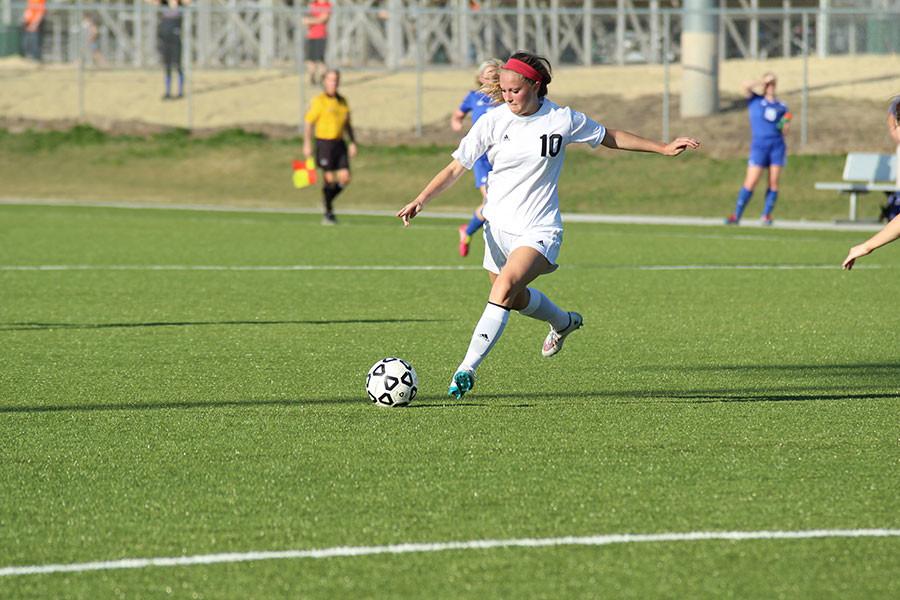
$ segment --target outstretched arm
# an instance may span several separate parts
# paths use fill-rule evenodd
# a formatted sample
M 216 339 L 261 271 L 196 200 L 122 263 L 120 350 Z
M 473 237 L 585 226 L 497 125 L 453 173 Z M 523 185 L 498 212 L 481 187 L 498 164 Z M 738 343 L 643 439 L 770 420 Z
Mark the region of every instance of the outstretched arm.
M 653 141 L 623 130 L 607 129 L 602 145 L 609 148 L 615 149 L 644 152 L 652 152 L 669 156 L 676 156 L 688 149 L 696 149 L 700 147 L 700 142 L 694 138 L 686 137 L 680 137 L 668 143 Z
M 880 231 L 864 243 L 858 245 L 851 248 L 849 253 L 842 264 L 843 269 L 850 270 L 854 265 L 856 259 L 868 255 L 876 249 L 889 243 L 900 237 L 900 215 L 892 220 Z
M 466 168 L 454 158 L 450 163 L 435 176 L 415 199 L 400 210 L 396 216 L 402 219 L 404 226 L 409 226 L 410 220 L 416 216 L 423 208 L 426 203 L 439 194 L 450 187 L 462 174 Z

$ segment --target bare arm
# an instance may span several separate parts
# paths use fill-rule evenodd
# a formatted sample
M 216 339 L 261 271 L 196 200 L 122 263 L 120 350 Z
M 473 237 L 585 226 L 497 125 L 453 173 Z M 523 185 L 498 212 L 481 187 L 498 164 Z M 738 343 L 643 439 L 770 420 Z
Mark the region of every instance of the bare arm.
M 452 130 L 457 132 L 462 130 L 463 125 L 463 121 L 465 117 L 465 113 L 458 109 L 456 109 L 452 115 L 450 125 Z
M 607 129 L 605 137 L 601 143 L 607 148 L 642 152 L 651 152 L 671 156 L 677 156 L 685 150 L 699 148 L 700 142 L 694 138 L 680 137 L 667 144 L 663 142 L 653 141 L 623 130 Z
M 304 125 L 304 131 L 303 152 L 306 157 L 312 156 L 312 149 L 313 131 L 314 127 L 313 123 L 305 122 Z
M 437 174 L 426 186 L 414 200 L 402 208 L 396 215 L 402 219 L 404 226 L 409 226 L 410 220 L 416 216 L 423 208 L 425 204 L 445 190 L 452 186 L 456 182 L 466 169 L 458 160 L 454 159 Z
M 346 121 L 344 128 L 344 132 L 349 140 L 348 152 L 350 157 L 353 158 L 357 155 L 357 148 L 354 131 L 352 127 L 349 114 Z
M 856 259 L 868 255 L 876 249 L 896 240 L 900 235 L 900 215 L 892 220 L 880 231 L 864 243 L 852 247 L 842 266 L 846 270 L 852 269 Z
M 741 83 L 741 91 L 745 98 L 749 98 L 755 94 L 754 88 L 763 85 L 763 82 L 759 80 L 747 80 Z

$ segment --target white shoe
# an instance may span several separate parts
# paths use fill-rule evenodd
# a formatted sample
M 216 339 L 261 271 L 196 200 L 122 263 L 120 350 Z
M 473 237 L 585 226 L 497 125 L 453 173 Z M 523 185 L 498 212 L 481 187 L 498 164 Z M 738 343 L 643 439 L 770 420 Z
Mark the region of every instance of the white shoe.
M 574 331 L 582 327 L 583 323 L 583 318 L 578 312 L 569 312 L 570 322 L 569 326 L 565 329 L 559 332 L 555 331 L 551 325 L 549 333 L 545 339 L 542 349 L 542 356 L 546 357 L 550 357 L 556 354 L 562 349 L 565 338 Z

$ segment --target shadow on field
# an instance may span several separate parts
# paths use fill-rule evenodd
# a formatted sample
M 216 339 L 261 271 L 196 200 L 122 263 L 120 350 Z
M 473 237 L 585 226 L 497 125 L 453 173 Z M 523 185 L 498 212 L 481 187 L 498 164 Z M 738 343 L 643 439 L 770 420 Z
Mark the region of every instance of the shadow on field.
M 407 323 L 438 322 L 447 321 L 443 319 L 346 319 L 324 320 L 244 320 L 222 321 L 181 321 L 159 322 L 109 323 L 48 323 L 34 322 L 0 323 L 0 331 L 40 331 L 62 329 L 101 329 L 126 328 L 179 327 L 233 325 L 320 325 Z
M 283 407 L 292 408 L 311 407 L 321 405 L 366 405 L 370 402 L 355 396 L 353 397 L 342 397 L 303 399 L 236 400 L 186 401 L 156 402 L 86 404 L 27 406 L 0 406 L 0 414 L 75 412 L 129 411 L 211 409 L 228 409 L 239 408 L 252 409 L 262 407 Z M 435 400 L 445 401 L 438 404 L 414 404 L 406 408 L 429 408 L 486 407 L 492 405 L 485 403 L 447 401 L 446 396 L 440 395 L 420 396 L 416 400 L 430 401 Z M 518 404 L 505 406 L 512 408 L 526 407 L 531 405 Z

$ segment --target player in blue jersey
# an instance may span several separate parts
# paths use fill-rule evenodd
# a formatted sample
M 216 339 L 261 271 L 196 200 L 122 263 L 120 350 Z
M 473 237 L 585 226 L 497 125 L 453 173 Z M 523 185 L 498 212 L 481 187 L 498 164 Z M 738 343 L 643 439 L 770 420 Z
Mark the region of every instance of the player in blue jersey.
M 464 117 L 470 113 L 473 125 L 483 115 L 498 104 L 480 90 L 482 86 L 492 81 L 496 75 L 497 69 L 504 63 L 497 59 L 489 59 L 480 64 L 476 78 L 476 89 L 469 92 L 451 117 L 451 128 L 458 132 L 462 130 Z M 462 257 L 467 256 L 472 235 L 482 227 L 484 222 L 482 211 L 486 197 L 486 191 L 487 179 L 492 167 L 485 154 L 479 158 L 474 167 L 475 187 L 481 191 L 482 201 L 480 205 L 474 212 L 470 222 L 459 227 L 459 252 Z
M 775 94 L 777 81 L 774 73 L 766 73 L 760 81 L 748 81 L 741 84 L 746 98 L 751 129 L 751 147 L 745 179 L 742 187 L 739 192 L 734 212 L 726 220 L 726 224 L 739 224 L 745 208 L 764 169 L 768 169 L 768 187 L 761 219 L 763 225 L 772 225 L 772 212 L 777 201 L 779 180 L 782 170 L 786 163 L 786 146 L 783 135 L 788 131 L 791 115 L 786 105 L 777 99 Z M 755 89 L 762 89 L 762 94 L 756 93 Z

